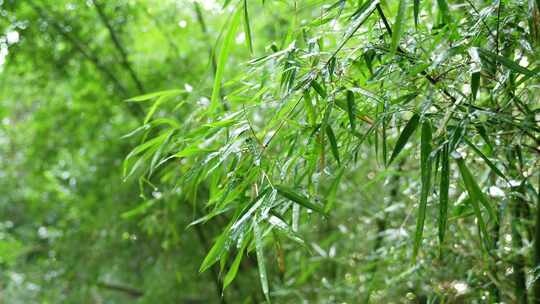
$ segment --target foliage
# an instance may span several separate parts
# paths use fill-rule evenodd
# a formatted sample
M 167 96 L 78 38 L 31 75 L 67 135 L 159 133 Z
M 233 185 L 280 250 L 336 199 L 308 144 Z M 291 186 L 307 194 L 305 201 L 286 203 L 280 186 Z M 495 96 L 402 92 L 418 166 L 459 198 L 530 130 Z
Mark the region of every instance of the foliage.
M 537 279 L 540 261 L 539 154 L 539 48 L 540 9 L 538 1 L 376 1 L 207 1 L 84 2 L 6 1 L 0 8 L 7 19 L 0 55 L 1 97 L 3 101 L 0 156 L 0 187 L 8 190 L 0 199 L 1 217 L 0 259 L 2 290 L 8 302 L 122 302 L 131 301 L 250 303 L 415 302 L 419 303 L 504 302 L 526 303 L 540 298 L 540 283 Z M 21 35 L 16 43 L 8 36 Z

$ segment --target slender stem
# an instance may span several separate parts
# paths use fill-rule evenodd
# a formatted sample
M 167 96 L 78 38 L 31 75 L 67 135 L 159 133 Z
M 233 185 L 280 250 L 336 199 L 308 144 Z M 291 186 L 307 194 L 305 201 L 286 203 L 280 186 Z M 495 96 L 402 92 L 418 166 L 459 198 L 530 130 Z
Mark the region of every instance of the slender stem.
M 53 26 L 53 28 L 73 46 L 75 50 L 94 65 L 94 67 L 113 83 L 115 89 L 124 97 L 129 96 L 128 92 L 120 81 L 109 68 L 100 61 L 93 51 L 86 48 L 84 43 L 65 30 L 63 26 L 58 22 L 59 18 L 56 16 L 50 16 L 47 12 L 47 10 L 34 3 L 32 0 L 28 0 L 27 2 L 34 11 L 43 19 Z M 137 117 L 143 117 L 143 112 L 141 107 L 139 104 L 129 103 L 128 108 L 133 115 Z
M 142 95 L 145 91 L 142 83 L 139 79 L 129 61 L 127 53 L 125 49 L 121 43 L 119 38 L 113 28 L 101 5 L 97 0 L 93 0 L 94 6 L 101 20 L 106 27 L 116 49 L 120 55 L 122 64 L 129 73 L 138 90 Z
M 388 35 L 392 36 L 392 30 L 390 25 L 379 3 L 376 7 L 378 13 L 380 17 L 383 22 L 388 34 Z M 435 78 L 430 75 L 425 71 L 424 70 L 419 73 L 422 75 L 433 85 L 435 85 L 439 82 L 440 78 L 438 77 Z M 441 92 L 454 103 L 457 101 L 455 97 L 450 94 L 446 88 L 440 88 Z M 402 54 L 406 54 L 406 53 L 402 48 L 398 46 L 397 48 L 397 52 Z M 410 58 L 409 61 L 413 61 Z

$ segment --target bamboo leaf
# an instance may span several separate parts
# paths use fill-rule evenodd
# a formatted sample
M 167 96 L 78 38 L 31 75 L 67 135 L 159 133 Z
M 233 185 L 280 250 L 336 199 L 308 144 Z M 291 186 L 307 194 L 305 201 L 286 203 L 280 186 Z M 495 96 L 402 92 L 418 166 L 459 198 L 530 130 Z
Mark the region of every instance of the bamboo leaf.
M 353 21 L 351 25 L 347 30 L 345 36 L 339 44 L 334 52 L 331 57 L 335 57 L 336 55 L 344 46 L 373 12 L 380 1 L 378 0 L 372 0 L 370 1 L 366 1 L 358 10 L 353 13 Z
M 328 138 L 329 139 L 332 152 L 332 153 L 336 159 L 336 160 L 340 166 L 341 165 L 340 160 L 339 154 L 339 150 L 337 144 L 335 135 L 330 125 L 326 125 L 326 131 Z
M 432 131 L 430 119 L 426 119 L 422 124 L 421 141 L 421 192 L 420 202 L 418 211 L 415 236 L 413 252 L 413 261 L 415 261 L 421 245 L 423 233 L 425 219 L 427 206 L 427 202 L 430 191 L 431 181 L 431 161 L 430 157 L 431 151 Z
M 174 89 L 173 90 L 169 90 L 156 92 L 142 95 L 134 97 L 131 98 L 126 100 L 126 102 L 138 102 L 151 100 L 158 97 L 165 95 L 177 95 L 185 91 L 186 90 Z
M 419 118 L 420 118 L 418 114 L 414 114 L 408 122 L 407 124 L 402 131 L 398 139 L 388 163 L 389 166 L 398 155 L 401 151 L 411 136 L 415 131 L 417 127 L 419 122 Z
M 246 44 L 251 54 L 253 54 L 253 49 L 252 36 L 249 18 L 249 14 L 248 9 L 247 0 L 243 0 L 243 10 L 244 14 L 243 15 L 244 27 L 244 31 L 246 38 Z
M 322 214 L 324 214 L 324 212 L 323 207 L 317 204 L 313 203 L 305 196 L 296 192 L 294 189 L 284 186 L 280 185 L 276 185 L 275 187 L 279 194 L 286 198 L 303 206 L 304 207 Z
M 239 251 L 236 256 L 224 279 L 223 286 L 223 290 L 225 290 L 230 284 L 233 281 L 237 274 L 240 264 L 241 263 L 244 251 L 248 243 L 247 241 L 244 241 L 244 244 Z
M 400 40 L 404 30 L 406 21 L 406 12 L 408 1 L 409 0 L 400 0 L 398 8 L 398 11 L 395 19 L 394 28 L 392 32 L 391 47 L 391 51 L 394 52 L 397 50 L 399 43 Z
M 232 18 L 229 24 L 228 30 L 222 43 L 218 59 L 211 98 L 210 109 L 215 110 L 218 106 L 220 97 L 221 83 L 226 64 L 231 47 L 239 22 L 242 10 L 237 9 Z
M 508 181 L 508 180 L 504 174 L 500 171 L 492 161 L 487 158 L 484 153 L 477 148 L 474 144 L 464 137 L 463 140 L 477 155 L 483 159 L 486 163 L 493 171 L 495 173 L 506 181 Z
M 451 19 L 450 15 L 449 8 L 448 4 L 446 0 L 437 0 L 438 5 L 442 19 L 442 23 L 444 24 L 448 24 L 451 23 Z
M 304 104 L 306 108 L 307 116 L 308 120 L 307 118 L 308 123 L 312 126 L 316 124 L 316 116 L 315 109 L 312 102 L 311 96 L 308 90 L 305 90 L 303 96 L 304 100 Z
M 476 100 L 477 95 L 480 83 L 480 72 L 473 72 L 471 75 L 471 91 L 473 100 Z
M 414 0 L 414 7 L 413 5 L 414 17 L 415 25 L 417 28 L 418 24 L 418 19 L 420 8 L 420 0 Z
M 256 252 L 259 275 L 260 280 L 262 289 L 267 302 L 270 303 L 269 292 L 268 280 L 265 262 L 264 255 L 262 234 L 260 230 L 259 224 L 257 222 L 255 216 L 254 221 L 254 233 Z
M 479 203 L 482 203 L 487 210 L 491 218 L 495 218 L 494 216 L 494 212 L 484 196 L 470 171 L 467 167 L 463 159 L 460 155 L 456 155 L 455 159 L 458 165 L 459 171 L 468 194 L 477 220 L 480 237 L 481 239 L 486 240 L 489 245 L 489 236 L 485 222 L 482 215 L 481 209 Z
M 354 107 L 354 94 L 352 91 L 348 90 L 347 91 L 346 95 L 347 99 L 347 109 L 350 126 L 352 131 L 354 132 L 355 130 L 355 126 Z
M 496 54 L 490 51 L 480 48 L 477 50 L 481 53 L 480 54 L 493 60 L 499 62 L 506 67 L 511 70 L 517 73 L 523 74 L 531 77 L 536 75 L 536 73 L 520 65 L 514 61 L 505 57 Z
M 439 209 L 438 226 L 438 230 L 440 245 L 441 247 L 444 242 L 445 235 L 447 227 L 448 217 L 448 208 L 449 186 L 450 175 L 449 166 L 449 146 L 447 142 L 443 148 L 442 152 L 441 161 L 441 172 L 439 194 Z
M 226 240 L 228 236 L 228 231 L 224 231 L 218 238 L 212 247 L 203 261 L 200 267 L 199 272 L 203 272 L 206 270 L 218 261 L 225 250 L 225 246 Z
M 311 83 L 311 85 L 316 92 L 320 95 L 321 98 L 325 99 L 327 95 L 326 91 L 316 80 L 312 80 Z

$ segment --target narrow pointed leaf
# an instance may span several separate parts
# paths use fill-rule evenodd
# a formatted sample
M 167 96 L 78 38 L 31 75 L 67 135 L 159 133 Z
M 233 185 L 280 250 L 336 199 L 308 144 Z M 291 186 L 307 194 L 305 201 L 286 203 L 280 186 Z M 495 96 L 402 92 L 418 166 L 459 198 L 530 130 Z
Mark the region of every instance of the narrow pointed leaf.
M 230 284 L 233 281 L 237 274 L 243 255 L 245 248 L 248 242 L 245 242 L 236 256 L 224 279 L 223 286 L 223 290 L 225 290 Z
M 492 208 L 487 201 L 484 196 L 470 171 L 467 167 L 462 157 L 458 156 L 456 160 L 462 179 L 470 199 L 477 221 L 481 239 L 486 240 L 489 245 L 489 239 L 488 241 L 489 236 L 485 222 L 483 218 L 482 213 L 480 206 L 480 203 L 484 205 L 490 215 L 491 218 L 495 218 Z
M 394 27 L 392 32 L 391 47 L 391 51 L 394 52 L 397 50 L 399 43 L 400 40 L 404 30 L 406 21 L 406 12 L 408 1 L 409 0 L 400 0 L 398 8 L 398 11 L 395 20 Z
M 246 44 L 251 54 L 253 54 L 253 46 L 251 29 L 249 17 L 249 13 L 248 9 L 247 0 L 243 0 L 243 11 L 244 31 L 246 38 Z
M 324 214 L 324 212 L 323 207 L 312 202 L 305 196 L 296 192 L 294 189 L 284 186 L 280 185 L 276 185 L 275 187 L 279 194 L 288 199 L 301 205 L 306 208 L 310 209 L 319 213 Z
M 492 170 L 495 173 L 502 178 L 507 181 L 508 180 L 504 174 L 500 171 L 492 161 L 487 158 L 484 153 L 477 148 L 474 144 L 464 137 L 463 140 L 478 156 L 482 158 L 485 162 Z
M 414 114 L 409 121 L 402 131 L 393 150 L 392 154 L 388 163 L 390 165 L 392 162 L 398 155 L 404 147 L 411 136 L 415 131 L 417 127 L 419 122 L 419 118 L 420 118 L 418 114 Z
M 476 100 L 477 95 L 480 83 L 480 72 L 473 72 L 471 75 L 471 92 L 473 100 Z
M 414 0 L 414 7 L 413 5 L 414 17 L 415 25 L 417 28 L 419 21 L 418 23 L 418 18 L 420 10 L 420 0 Z
M 239 22 L 241 14 L 241 10 L 237 9 L 233 16 L 224 39 L 222 43 L 218 59 L 217 64 L 210 104 L 211 109 L 216 109 L 219 103 L 221 87 L 221 83 L 226 64 L 231 47 Z
M 218 238 L 212 247 L 203 261 L 200 267 L 199 272 L 203 272 L 206 270 L 218 261 L 225 250 L 225 245 L 227 236 L 227 232 L 223 232 Z
M 326 92 L 326 91 L 316 80 L 312 80 L 314 81 L 311 81 L 311 85 L 313 88 L 321 98 L 325 99 L 327 95 Z
M 265 262 L 264 255 L 263 246 L 263 242 L 261 229 L 258 224 L 256 220 L 254 220 L 254 233 L 256 252 L 257 260 L 259 275 L 260 280 L 262 289 L 267 302 L 270 303 L 269 292 L 268 279 Z
M 420 162 L 421 170 L 421 195 L 417 218 L 413 254 L 413 261 L 415 261 L 421 245 L 423 233 L 425 219 L 427 206 L 427 202 L 430 191 L 431 181 L 431 161 L 430 156 L 432 148 L 431 149 L 432 133 L 431 123 L 428 118 L 422 123 L 421 142 L 421 158 Z
M 355 126 L 354 107 L 354 94 L 352 91 L 348 90 L 347 91 L 346 95 L 347 99 L 347 109 L 350 126 L 352 131 L 354 132 L 355 130 Z
M 441 174 L 440 178 L 439 199 L 439 209 L 438 226 L 438 230 L 440 245 L 444 244 L 444 240 L 447 227 L 448 217 L 448 208 L 449 186 L 450 173 L 449 170 L 449 148 L 447 143 L 444 147 L 442 151 L 441 160 Z
M 520 73 L 529 76 L 534 76 L 537 74 L 536 73 L 520 65 L 514 61 L 505 57 L 496 54 L 492 52 L 485 49 L 479 48 L 478 51 L 479 51 L 481 55 L 488 57 L 493 60 L 500 63 L 509 69 L 517 73 Z
M 339 154 L 339 150 L 337 144 L 336 138 L 334 133 L 330 125 L 327 125 L 326 127 L 326 131 L 330 144 L 332 153 L 339 165 L 341 164 Z

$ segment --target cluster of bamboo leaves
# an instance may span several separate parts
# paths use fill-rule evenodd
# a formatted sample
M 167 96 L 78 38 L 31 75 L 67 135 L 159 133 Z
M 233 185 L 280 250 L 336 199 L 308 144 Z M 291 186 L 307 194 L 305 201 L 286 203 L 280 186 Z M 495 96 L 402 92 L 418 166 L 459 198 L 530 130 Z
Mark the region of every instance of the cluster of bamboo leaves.
M 222 275 L 223 290 L 233 282 L 245 257 L 251 253 L 255 255 L 264 296 L 270 301 L 267 254 L 270 248 L 286 239 L 307 255 L 311 250 L 298 227 L 318 217 L 325 219 L 342 206 L 343 193 L 357 191 L 345 180 L 355 178 L 360 184 L 369 182 L 367 177 L 355 174 L 363 164 L 362 154 L 373 155 L 380 171 L 398 174 L 404 165 L 416 175 L 414 211 L 416 227 L 410 238 L 409 262 L 414 265 L 423 255 L 426 222 L 436 226 L 440 256 L 444 255 L 449 220 L 472 219 L 477 227 L 478 243 L 487 261 L 500 259 L 494 228 L 509 220 L 531 228 L 536 224 L 530 212 L 538 201 L 539 174 L 539 45 L 540 9 L 535 1 L 412 1 L 293 1 L 288 34 L 279 41 L 258 40 L 257 20 L 251 17 L 251 1 L 225 1 L 224 13 L 228 14 L 215 48 L 213 86 L 194 90 L 172 89 L 131 98 L 127 102 L 140 104 L 148 110 L 143 124 L 126 136 L 140 138 L 141 143 L 124 160 L 125 179 L 138 176 L 143 194 L 149 188 L 167 189 L 163 195 L 177 195 L 181 202 L 192 205 L 197 218 L 189 227 L 225 221 L 224 229 L 215 239 L 200 267 L 200 272 L 216 266 Z M 152 197 L 123 216 L 127 218 L 152 212 L 159 197 Z M 248 57 L 231 56 L 238 33 L 244 34 Z M 508 209 L 493 200 L 490 192 L 502 191 L 508 202 Z M 535 258 L 528 265 L 533 272 L 539 261 Z

